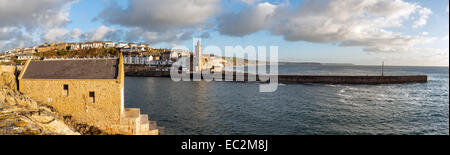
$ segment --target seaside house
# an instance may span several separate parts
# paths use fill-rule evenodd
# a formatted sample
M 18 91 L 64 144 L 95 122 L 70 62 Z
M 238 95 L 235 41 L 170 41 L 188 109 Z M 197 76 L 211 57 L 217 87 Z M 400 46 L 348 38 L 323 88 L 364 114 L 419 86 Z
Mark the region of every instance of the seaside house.
M 120 42 L 115 46 L 118 48 L 129 48 L 128 44 L 124 42 Z
M 71 43 L 70 46 L 70 50 L 80 50 L 80 48 L 81 48 L 79 43 Z
M 104 46 L 104 42 L 100 41 L 94 41 L 96 42 L 92 42 L 92 48 L 103 48 Z
M 115 47 L 115 43 L 112 41 L 105 41 L 104 43 L 104 47 L 107 48 L 114 48 Z
M 24 48 L 23 52 L 21 53 L 26 54 L 32 54 L 36 53 L 35 49 L 31 48 Z
M 128 44 L 129 48 L 133 49 L 137 49 L 138 45 L 137 47 L 137 44 L 133 43 L 130 43 Z
M 80 45 L 81 49 L 85 50 L 93 48 L 93 44 L 91 43 L 83 43 Z
M 71 116 L 74 120 L 97 127 L 103 131 L 112 134 L 139 135 L 158 135 L 158 130 L 155 122 L 148 120 L 148 115 L 142 115 L 139 109 L 125 109 L 124 104 L 124 71 L 123 56 L 121 55 L 119 59 L 112 58 L 104 59 L 74 59 L 56 60 L 36 61 L 28 60 L 19 76 L 19 91 L 31 97 L 37 101 L 53 107 L 64 116 Z
M 18 56 L 17 60 L 21 60 L 21 61 L 23 60 L 34 59 L 32 60 L 39 59 L 39 57 L 35 56 L 32 54 L 25 54 L 21 55 L 18 55 Z
M 145 50 L 149 49 L 149 44 L 141 43 L 137 45 L 138 49 L 142 51 L 147 51 Z

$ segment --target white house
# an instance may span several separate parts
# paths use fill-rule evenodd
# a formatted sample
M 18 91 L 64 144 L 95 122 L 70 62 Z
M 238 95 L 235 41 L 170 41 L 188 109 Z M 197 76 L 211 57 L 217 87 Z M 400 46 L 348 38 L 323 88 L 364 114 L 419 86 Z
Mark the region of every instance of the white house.
M 120 42 L 115 46 L 118 48 L 129 48 L 128 44 L 124 42 Z
M 108 41 L 104 42 L 104 47 L 107 48 L 111 48 L 115 47 L 115 43 L 111 41 Z
M 93 48 L 103 48 L 104 46 L 103 47 L 103 42 L 97 41 L 99 42 L 93 42 L 92 44 Z
M 84 43 L 82 44 L 81 45 L 81 49 L 89 49 L 93 48 L 93 44 L 91 43 Z
M 70 45 L 70 49 L 73 50 L 79 50 L 80 48 L 80 44 L 78 43 L 74 43 Z
M 28 60 L 29 58 L 34 59 L 39 59 L 39 57 L 33 55 L 27 54 L 25 55 L 20 55 L 18 56 L 18 60 Z
M 128 44 L 129 48 L 133 49 L 137 49 L 137 45 L 134 43 L 130 43 Z

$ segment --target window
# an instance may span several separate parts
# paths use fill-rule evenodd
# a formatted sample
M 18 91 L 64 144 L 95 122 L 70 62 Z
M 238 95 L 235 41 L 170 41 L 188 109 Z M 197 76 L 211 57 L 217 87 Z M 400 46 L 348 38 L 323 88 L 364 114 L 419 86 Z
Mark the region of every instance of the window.
M 64 93 L 63 95 L 68 96 L 69 96 L 69 87 L 66 83 L 63 87 Z
M 89 92 L 89 98 L 91 102 L 91 103 L 95 103 L 95 92 Z

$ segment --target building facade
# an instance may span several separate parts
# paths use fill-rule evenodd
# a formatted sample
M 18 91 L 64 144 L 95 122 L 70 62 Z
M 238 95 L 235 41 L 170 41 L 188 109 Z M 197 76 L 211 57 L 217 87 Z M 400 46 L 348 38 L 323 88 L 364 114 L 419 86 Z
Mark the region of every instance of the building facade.
M 197 45 L 195 47 L 194 65 L 194 72 L 201 72 L 203 68 L 203 54 L 202 47 L 200 39 L 197 43 Z
M 44 61 L 34 61 L 28 60 L 22 72 L 19 76 L 19 91 L 42 103 L 47 104 L 58 110 L 61 114 L 69 116 L 80 122 L 95 126 L 108 133 L 113 134 L 146 135 L 154 135 L 159 133 L 154 122 L 148 120 L 148 115 L 140 115 L 140 110 L 124 108 L 124 75 L 123 56 L 118 59 L 66 60 Z

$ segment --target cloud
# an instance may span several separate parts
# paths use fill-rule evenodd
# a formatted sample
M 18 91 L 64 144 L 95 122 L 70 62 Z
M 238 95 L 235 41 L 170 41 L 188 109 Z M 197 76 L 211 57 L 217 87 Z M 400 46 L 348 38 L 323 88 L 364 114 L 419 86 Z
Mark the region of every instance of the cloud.
M 0 28 L 0 41 L 5 40 L 7 40 L 16 36 L 22 35 L 22 32 L 18 29 L 14 27 L 2 27 L 4 28 Z
M 242 2 L 248 4 L 253 4 L 262 0 L 239 0 Z
M 429 42 L 430 39 L 418 36 L 410 36 L 389 31 L 386 29 L 400 27 L 414 14 L 420 9 L 419 13 L 422 18 L 415 24 L 419 27 L 424 25 L 430 13 L 429 9 L 423 8 L 415 3 L 410 3 L 399 0 L 394 1 L 390 0 L 373 0 L 369 1 L 351 0 L 324 0 L 320 1 L 306 0 L 294 13 L 279 22 L 272 29 L 272 34 L 280 35 L 289 41 L 304 41 L 318 43 L 337 43 L 341 46 L 362 46 L 371 51 L 378 49 L 381 51 L 388 51 L 383 49 L 399 48 L 397 46 L 412 46 L 418 43 Z
M 122 31 L 118 30 L 105 26 L 101 26 L 94 30 L 91 30 L 81 35 L 82 39 L 83 39 L 86 41 L 95 41 L 110 40 L 115 41 L 120 40 L 121 36 L 123 36 L 123 35 Z
M 55 29 L 51 29 L 43 36 L 43 40 L 46 42 L 60 42 L 65 40 L 67 36 L 68 32 L 68 30 L 64 28 L 53 28 Z
M 70 34 L 71 39 L 76 40 L 80 38 L 80 37 L 83 33 L 84 32 L 80 29 L 76 28 L 72 30 Z
M 144 29 L 148 31 L 155 31 L 159 32 L 176 29 L 180 29 L 193 27 L 199 24 L 203 24 L 208 19 L 216 14 L 219 9 L 219 0 L 191 0 L 187 1 L 171 0 L 130 0 L 127 8 L 121 8 L 117 3 L 113 3 L 100 14 L 98 18 L 109 24 L 114 24 L 132 28 L 136 27 Z
M 68 17 L 68 11 L 67 11 L 72 3 L 76 2 L 76 0 L 43 0 L 39 1 L 35 0 L 16 0 L 12 1 L 8 0 L 0 0 L 0 22 L 0 27 L 24 27 L 31 30 L 38 28 L 42 28 L 46 29 L 63 26 L 70 21 Z
M 8 0 L 0 0 L 0 51 L 9 50 L 9 49 L 27 47 L 33 46 L 42 42 L 33 40 L 42 36 L 42 40 L 56 40 L 65 35 L 62 35 L 63 29 L 70 21 L 69 16 L 69 9 L 72 4 L 78 2 L 78 0 L 16 0 L 12 1 Z
M 37 41 L 33 41 L 33 39 L 32 35 L 19 31 L 15 31 L 13 37 L 9 38 L 6 40 L 0 40 L 0 51 L 9 50 L 16 48 L 27 47 L 37 45 Z
M 427 8 L 424 8 L 419 11 L 420 16 L 419 19 L 414 22 L 413 27 L 414 28 L 419 28 L 427 24 L 427 20 L 429 19 L 429 15 L 433 14 L 431 10 Z
M 117 3 L 113 2 L 105 9 L 104 9 L 96 19 L 102 21 L 107 25 L 118 25 L 126 28 L 124 38 L 129 41 L 149 41 L 153 43 L 164 42 L 174 43 L 189 39 L 196 32 L 200 32 L 213 26 L 209 20 L 217 14 L 220 10 L 220 0 L 187 0 L 183 1 L 175 0 L 130 0 L 126 8 L 122 8 Z
M 194 33 L 194 31 L 193 30 L 179 31 L 168 31 L 164 32 L 148 31 L 141 28 L 133 28 L 125 32 L 125 40 L 135 42 L 140 42 L 142 41 L 154 43 L 166 42 L 174 44 L 180 43 L 182 41 L 186 40 L 191 39 Z
M 449 34 L 448 34 L 442 38 L 442 40 L 447 41 L 449 40 Z
M 223 34 L 233 36 L 243 36 L 259 31 L 264 28 L 271 24 L 275 21 L 276 11 L 279 6 L 268 3 L 261 3 L 248 8 L 244 9 L 239 12 L 235 13 L 228 13 L 218 17 L 218 28 L 220 33 Z

